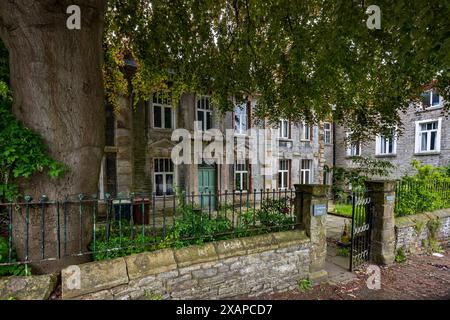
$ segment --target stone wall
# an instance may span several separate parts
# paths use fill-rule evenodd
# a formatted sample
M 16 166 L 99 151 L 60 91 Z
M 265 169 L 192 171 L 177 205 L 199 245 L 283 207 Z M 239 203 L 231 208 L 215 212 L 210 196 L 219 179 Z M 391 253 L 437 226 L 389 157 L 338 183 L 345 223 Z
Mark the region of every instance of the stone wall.
M 0 300 L 47 300 L 56 287 L 57 281 L 57 274 L 48 274 L 50 275 L 30 276 L 22 276 L 0 277 Z
M 310 240 L 303 231 L 289 231 L 250 237 L 214 242 L 199 246 L 192 246 L 179 249 L 167 249 L 108 260 L 79 265 L 79 285 L 73 286 L 73 267 L 62 270 L 62 293 L 63 299 L 206 299 L 217 299 L 230 298 L 242 295 L 255 296 L 270 292 L 291 290 L 297 287 L 297 281 L 308 277 L 310 265 Z
M 450 209 L 445 209 L 443 210 L 439 210 L 432 213 L 417 214 L 417 215 L 401 217 L 396 219 L 395 232 L 396 230 L 396 250 L 403 248 L 406 253 L 415 253 L 419 252 L 428 246 L 430 234 L 429 228 L 427 226 L 428 222 L 433 219 L 439 219 L 440 223 L 439 229 L 436 235 L 437 239 L 444 248 L 450 245 Z

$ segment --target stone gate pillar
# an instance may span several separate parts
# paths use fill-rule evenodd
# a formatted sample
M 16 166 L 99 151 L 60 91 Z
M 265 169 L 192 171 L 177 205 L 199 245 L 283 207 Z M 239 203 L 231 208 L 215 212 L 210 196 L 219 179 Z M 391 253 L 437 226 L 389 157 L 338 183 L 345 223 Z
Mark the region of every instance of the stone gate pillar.
M 295 210 L 298 224 L 297 228 L 305 230 L 307 236 L 309 236 L 311 241 L 309 279 L 314 282 L 322 281 L 327 278 L 327 273 L 325 270 L 325 261 L 327 252 L 326 235 L 326 221 L 328 200 L 327 193 L 329 187 L 325 185 L 303 185 L 295 184 L 296 191 Z
M 371 199 L 374 207 L 373 214 L 371 250 L 372 261 L 379 264 L 390 264 L 394 262 L 395 254 L 395 219 L 394 215 L 395 197 L 395 191 L 396 181 L 366 181 L 366 187 L 368 191 L 368 195 Z

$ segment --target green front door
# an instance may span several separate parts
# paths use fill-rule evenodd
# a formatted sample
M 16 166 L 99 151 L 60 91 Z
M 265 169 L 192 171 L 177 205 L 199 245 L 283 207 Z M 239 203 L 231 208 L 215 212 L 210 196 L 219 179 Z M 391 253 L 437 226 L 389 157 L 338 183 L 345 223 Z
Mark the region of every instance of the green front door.
M 216 170 L 214 166 L 204 165 L 199 165 L 198 170 L 199 183 L 200 203 L 203 207 L 207 209 L 211 206 L 211 209 L 215 208 L 216 204 Z

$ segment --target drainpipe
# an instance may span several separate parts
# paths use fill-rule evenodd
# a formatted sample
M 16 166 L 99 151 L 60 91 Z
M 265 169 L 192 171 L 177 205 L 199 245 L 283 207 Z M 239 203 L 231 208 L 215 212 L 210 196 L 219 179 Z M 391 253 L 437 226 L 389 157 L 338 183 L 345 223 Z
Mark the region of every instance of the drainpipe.
M 336 105 L 332 105 L 332 112 L 333 122 L 332 120 L 333 126 L 333 160 L 332 158 L 333 168 L 334 168 L 336 164 L 336 124 L 334 114 L 336 110 Z

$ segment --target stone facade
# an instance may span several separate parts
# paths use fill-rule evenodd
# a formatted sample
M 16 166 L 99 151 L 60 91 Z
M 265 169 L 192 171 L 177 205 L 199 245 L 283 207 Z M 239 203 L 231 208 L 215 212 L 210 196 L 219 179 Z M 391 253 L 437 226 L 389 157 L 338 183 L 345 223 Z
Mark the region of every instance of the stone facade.
M 79 287 L 72 284 L 73 270 L 69 268 L 62 271 L 62 299 L 216 299 L 231 298 L 243 295 L 256 296 L 265 293 L 292 290 L 298 286 L 298 280 L 308 278 L 310 271 L 310 240 L 303 231 L 290 231 L 209 243 L 202 246 L 194 246 L 178 249 L 167 249 L 134 255 L 107 261 L 93 262 L 78 266 L 80 279 Z
M 177 105 L 171 109 L 173 123 L 171 128 L 158 128 L 154 127 L 153 110 L 153 102 L 143 102 L 133 107 L 133 101 L 129 98 L 121 98 L 120 103 L 120 109 L 115 111 L 115 120 L 114 129 L 115 141 L 113 146 L 109 145 L 105 148 L 106 153 L 115 155 L 116 167 L 116 173 L 112 172 L 106 168 L 107 162 L 103 162 L 99 185 L 101 199 L 105 192 L 127 194 L 133 192 L 150 196 L 155 190 L 153 158 L 170 158 L 172 149 L 178 142 L 170 141 L 175 128 L 183 128 L 194 134 L 194 122 L 197 116 L 197 99 L 201 96 L 191 93 L 184 93 Z M 296 183 L 301 183 L 301 172 L 302 160 L 310 160 L 311 177 L 309 183 L 320 184 L 324 182 L 324 168 L 332 168 L 333 164 L 332 158 L 333 152 L 332 124 L 330 121 L 330 143 L 324 143 L 324 132 L 323 123 L 311 127 L 309 140 L 302 139 L 303 132 L 302 125 L 295 123 L 289 123 L 289 137 L 283 138 L 277 138 L 278 144 L 278 153 L 263 155 L 275 166 L 274 175 L 268 175 L 263 172 L 260 164 L 250 164 L 248 168 L 249 182 L 248 189 L 277 189 L 279 185 L 277 169 L 279 159 L 289 159 L 289 189 Z M 174 184 L 189 192 L 199 193 L 198 164 L 187 165 L 182 164 L 175 166 L 174 174 Z M 235 184 L 234 165 L 230 164 L 214 164 L 216 179 L 216 191 L 231 191 L 236 189 Z M 212 128 L 223 131 L 234 128 L 234 112 L 221 113 L 213 107 Z M 249 128 L 267 128 L 276 134 L 278 128 L 272 127 L 265 121 L 258 121 L 253 116 L 253 109 L 257 102 L 256 98 L 249 97 L 247 115 Z M 117 188 L 108 188 L 107 181 L 116 181 Z M 112 178 L 106 175 L 116 175 Z M 234 137 L 238 139 L 243 137 Z
M 417 253 L 425 249 L 428 244 L 430 236 L 430 231 L 427 225 L 430 220 L 439 219 L 440 223 L 439 229 L 436 233 L 436 237 L 443 247 L 448 247 L 450 244 L 450 209 L 444 209 L 429 213 L 417 214 L 417 215 L 401 217 L 396 219 L 395 223 L 396 245 L 396 250 L 403 248 L 406 253 Z
M 411 105 L 407 112 L 401 115 L 401 120 L 403 124 L 403 132 L 397 137 L 396 146 L 396 151 L 394 154 L 380 155 L 376 153 L 376 139 L 362 143 L 361 148 L 361 155 L 391 162 L 397 167 L 393 172 L 391 178 L 399 178 L 406 174 L 411 172 L 411 163 L 414 158 L 424 164 L 429 164 L 435 166 L 446 166 L 450 165 L 450 119 L 444 115 L 444 110 L 441 108 L 424 109 Z M 437 120 L 441 117 L 440 152 L 416 153 L 416 141 L 418 134 L 416 131 L 416 122 L 426 120 Z M 343 167 L 350 167 L 353 165 L 347 154 L 346 129 L 342 127 L 336 127 L 336 166 Z
M 373 220 L 371 235 L 371 258 L 375 263 L 387 265 L 393 263 L 395 258 L 395 233 L 394 229 L 395 225 L 394 211 L 395 197 L 395 181 L 366 181 L 366 187 L 368 190 L 368 196 L 373 203 Z
M 314 206 L 319 205 L 325 205 L 326 208 L 328 204 L 327 192 L 328 194 L 328 187 L 324 185 L 295 185 L 296 191 L 296 205 L 297 220 L 300 224 L 298 228 L 306 230 L 306 234 L 311 238 L 310 262 L 310 278 L 313 280 L 318 282 L 327 277 L 327 273 L 325 270 L 325 262 L 327 253 L 326 230 L 327 211 L 326 209 L 322 215 L 315 216 L 313 211 Z

